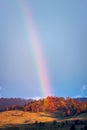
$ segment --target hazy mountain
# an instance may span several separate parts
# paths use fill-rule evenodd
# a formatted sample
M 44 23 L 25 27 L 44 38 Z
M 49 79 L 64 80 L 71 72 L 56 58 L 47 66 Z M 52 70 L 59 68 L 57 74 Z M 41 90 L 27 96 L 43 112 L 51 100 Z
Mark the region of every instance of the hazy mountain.
M 0 98 L 0 108 L 3 109 L 4 109 L 13 105 L 16 105 L 21 104 L 23 106 L 26 104 L 31 102 L 32 100 L 31 99 L 27 99 L 15 98 Z
M 76 100 L 85 101 L 83 102 L 87 101 L 87 97 L 80 97 L 79 98 L 75 98 Z

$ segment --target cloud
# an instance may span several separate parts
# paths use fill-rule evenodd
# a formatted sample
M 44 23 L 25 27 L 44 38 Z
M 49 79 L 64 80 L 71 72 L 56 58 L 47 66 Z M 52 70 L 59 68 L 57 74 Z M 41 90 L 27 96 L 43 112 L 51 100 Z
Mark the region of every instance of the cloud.
M 41 97 L 37 96 L 35 97 L 31 98 L 37 100 L 41 99 Z
M 2 86 L 0 86 L 0 92 L 2 90 Z
M 79 95 L 75 95 L 77 96 L 73 96 L 72 98 L 81 98 L 83 96 Z
M 43 97 L 36 96 L 34 97 L 28 97 L 24 99 L 29 99 L 38 100 L 42 98 Z
M 87 96 L 87 84 L 86 84 L 82 86 L 81 91 L 81 95 L 83 96 Z
M 87 84 L 85 85 L 83 85 L 82 88 L 83 91 L 87 89 Z
M 6 87 L 0 86 L 0 97 L 2 97 L 2 90 L 3 92 L 6 88 Z
M 85 84 L 81 87 L 80 92 L 78 95 L 74 96 L 74 98 L 87 97 L 87 84 Z
M 2 86 L 0 86 L 0 98 L 1 96 Z

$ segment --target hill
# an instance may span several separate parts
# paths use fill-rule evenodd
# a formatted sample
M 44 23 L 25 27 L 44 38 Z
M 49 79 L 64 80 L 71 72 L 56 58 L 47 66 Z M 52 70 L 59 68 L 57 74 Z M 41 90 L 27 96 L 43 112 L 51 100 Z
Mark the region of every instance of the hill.
M 0 130 L 42 130 L 40 129 L 47 130 L 68 130 L 75 130 L 75 128 L 76 126 L 76 130 L 81 130 L 81 128 L 84 130 L 85 127 L 87 123 L 87 101 L 82 100 L 78 99 L 66 98 L 66 99 L 62 97 L 57 97 L 47 96 L 49 97 L 37 100 L 33 100 L 29 99 L 30 100 L 21 99 L 17 98 L 13 99 L 14 98 L 6 99 L 2 98 L 0 103 L 1 107 L 4 106 L 5 109 L 0 112 L 0 125 L 1 129 Z M 6 127 L 6 129 L 4 129 L 2 128 Z
M 27 104 L 31 103 L 31 101 L 36 101 L 32 99 L 28 99 L 16 98 L 0 98 L 0 109 L 4 109 L 9 108 L 14 105 L 21 105 L 19 106 L 23 107 Z M 87 98 L 86 97 L 82 97 L 80 98 L 74 98 L 74 100 L 85 102 L 87 102 Z M 63 99 L 63 97 L 58 97 L 61 99 Z M 40 100 L 41 100 L 41 99 L 40 98 Z
M 36 127 L 40 130 L 40 129 L 47 130 L 50 128 L 50 130 L 51 130 L 52 127 L 52 130 L 60 130 L 61 127 L 61 130 L 64 130 L 65 127 L 67 130 L 73 125 L 71 124 L 76 124 L 78 128 L 79 127 L 83 127 L 87 122 L 87 113 L 78 115 L 79 116 L 64 118 L 66 119 L 62 118 L 60 120 L 60 117 L 59 112 L 56 117 L 56 113 L 41 113 L 43 112 L 36 113 L 26 112 L 20 111 L 16 110 L 18 111 L 9 111 L 1 112 L 0 115 L 0 126 L 1 130 L 6 127 L 6 130 L 16 130 L 16 129 L 17 128 L 13 129 L 15 127 L 19 128 L 17 130 L 21 130 L 21 129 L 25 130 L 26 127 L 28 127 L 27 130 L 36 130 Z M 34 129 L 31 128 L 34 127 Z M 45 124 L 45 129 L 44 127 Z M 38 126 L 37 124 L 38 122 Z
M 77 100 L 84 101 L 82 102 L 87 102 L 87 97 L 80 97 L 78 98 L 74 98 Z
M 18 111 L 9 111 L 1 112 L 0 115 L 0 127 L 3 127 L 16 124 L 16 125 L 19 124 L 24 124 L 31 123 L 29 124 L 35 123 L 35 122 L 37 119 L 39 123 L 40 121 L 43 122 L 49 122 L 54 120 L 55 119 L 57 118 L 52 117 L 51 114 L 43 113 L 36 113 L 26 112 L 20 111 L 16 110 Z
M 11 107 L 13 105 L 19 105 L 19 103 L 22 107 L 26 104 L 30 103 L 32 100 L 31 99 L 27 99 L 17 98 L 0 98 L 0 109 L 5 109 Z

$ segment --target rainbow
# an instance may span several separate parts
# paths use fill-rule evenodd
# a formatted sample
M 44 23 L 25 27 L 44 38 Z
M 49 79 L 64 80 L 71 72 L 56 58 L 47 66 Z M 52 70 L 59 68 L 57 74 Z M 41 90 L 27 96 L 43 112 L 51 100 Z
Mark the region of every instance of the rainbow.
M 35 62 L 36 67 L 38 74 L 38 82 L 39 82 L 42 96 L 45 97 L 52 95 L 52 88 L 50 80 L 50 78 L 48 70 L 46 63 L 45 58 L 43 51 L 42 46 L 41 47 L 42 43 L 40 37 L 38 33 L 37 28 L 35 24 L 35 20 L 34 20 L 31 12 L 29 8 L 28 6 L 27 8 L 27 5 L 26 0 L 24 1 L 20 0 L 19 3 L 19 4 L 21 8 L 21 12 L 23 16 L 25 22 L 25 26 L 27 33 L 27 38 L 29 42 L 29 36 L 31 39 L 31 47 L 33 54 Z

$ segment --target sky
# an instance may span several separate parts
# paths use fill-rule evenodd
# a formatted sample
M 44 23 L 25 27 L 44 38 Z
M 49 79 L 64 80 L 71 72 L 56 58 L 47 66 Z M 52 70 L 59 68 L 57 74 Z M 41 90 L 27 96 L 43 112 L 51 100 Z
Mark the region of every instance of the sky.
M 0 0 L 0 97 L 19 97 L 23 98 L 36 97 L 42 97 L 44 96 L 43 92 L 44 88 L 46 92 L 46 86 L 42 87 L 40 83 L 40 74 L 38 68 L 45 64 L 48 78 L 51 85 L 49 88 L 52 92 L 52 96 L 56 96 L 73 97 L 87 96 L 87 0 L 32 0 L 28 0 L 22 1 L 24 0 L 10 0 L 6 1 L 4 0 Z M 33 40 L 31 40 L 35 37 L 31 38 L 32 30 L 36 31 L 38 38 L 39 43 L 38 46 L 40 45 L 43 52 L 44 58 L 43 63 L 38 57 L 35 62 L 35 56 L 40 53 L 32 51 L 32 46 L 34 46 Z M 31 23 L 33 20 L 35 28 L 31 25 L 27 18 L 31 15 L 32 17 Z M 23 3 L 24 3 L 25 10 L 22 9 Z M 41 63 L 38 67 L 37 62 Z M 27 16 L 25 15 L 27 10 Z M 29 31 L 29 27 L 31 28 Z

